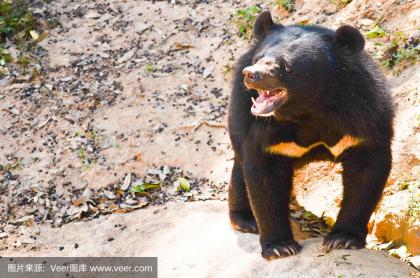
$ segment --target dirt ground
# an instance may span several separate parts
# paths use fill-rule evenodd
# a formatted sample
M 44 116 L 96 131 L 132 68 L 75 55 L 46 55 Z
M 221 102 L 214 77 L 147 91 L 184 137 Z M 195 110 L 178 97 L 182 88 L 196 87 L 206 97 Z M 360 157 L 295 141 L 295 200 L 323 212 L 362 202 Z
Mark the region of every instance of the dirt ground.
M 129 214 L 112 214 L 85 223 L 80 221 L 68 224 L 59 229 L 43 226 L 37 238 L 38 247 L 30 254 L 46 257 L 62 256 L 67 257 L 89 256 L 140 257 L 158 257 L 158 277 L 260 277 L 301 278 L 312 277 L 321 278 L 357 277 L 410 278 L 416 271 L 397 259 L 373 250 L 337 250 L 327 253 L 321 246 L 322 239 L 308 239 L 307 234 L 301 232 L 298 226 L 294 226 L 295 237 L 304 248 L 300 254 L 267 263 L 261 256 L 258 235 L 238 232 L 231 229 L 226 211 L 227 203 L 223 201 L 207 201 L 186 203 L 172 202 L 155 209 L 150 208 L 135 211 Z M 26 252 L 22 250 L 5 250 L 4 256 L 25 256 Z M 96 277 L 86 272 L 86 278 Z
M 249 43 L 238 36 L 238 27 L 233 22 L 235 11 L 257 4 L 270 9 L 283 24 L 308 22 L 334 28 L 346 23 L 359 27 L 364 33 L 377 21 L 386 30 L 401 30 L 410 38 L 418 38 L 419 3 L 415 1 L 353 1 L 345 7 L 340 7 L 332 1 L 295 1 L 296 12 L 290 13 L 277 9 L 272 2 L 204 0 L 148 1 L 83 1 L 58 0 L 36 8 L 41 12 L 49 11 L 62 25 L 51 30 L 48 38 L 40 43 L 42 49 L 36 54 L 41 58 L 42 77 L 32 82 L 21 72 L 0 80 L 0 166 L 0 249 L 19 253 L 23 251 L 29 256 L 49 249 L 48 234 L 43 234 L 43 244 L 37 244 L 36 227 L 42 223 L 54 227 L 44 230 L 52 234 L 64 224 L 78 220 L 89 220 L 116 212 L 127 212 L 150 205 L 158 207 L 169 201 L 182 202 L 196 200 L 225 200 L 233 156 L 226 128 L 226 117 L 231 75 L 235 60 L 245 51 Z M 419 66 L 407 64 L 398 74 L 386 71 L 397 106 L 396 131 L 394 146 L 394 166 L 390 182 L 391 187 L 402 180 L 415 180 L 419 170 L 420 153 L 419 124 Z M 339 169 L 326 164 L 313 164 L 296 178 L 297 197 L 301 204 L 319 215 L 329 209 L 334 211 L 340 191 Z M 160 190 L 152 191 L 149 195 L 128 193 L 127 189 L 143 182 L 155 184 L 162 182 Z M 192 189 L 184 193 L 173 186 L 179 177 L 188 178 Z M 368 39 L 366 48 L 374 56 L 384 49 Z M 27 226 L 35 228 L 29 232 L 31 240 L 27 239 Z

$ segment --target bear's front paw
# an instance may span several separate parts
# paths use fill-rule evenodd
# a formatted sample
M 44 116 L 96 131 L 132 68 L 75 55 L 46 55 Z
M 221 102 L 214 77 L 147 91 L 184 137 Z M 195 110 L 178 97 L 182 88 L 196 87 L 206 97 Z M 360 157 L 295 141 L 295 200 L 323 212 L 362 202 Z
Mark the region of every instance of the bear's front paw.
M 249 213 L 237 212 L 231 212 L 229 213 L 231 226 L 236 230 L 243 232 L 252 233 L 258 233 L 258 229 L 257 224 L 253 215 Z
M 363 237 L 350 233 L 344 232 L 330 232 L 324 239 L 323 245 L 324 245 L 327 251 L 329 251 L 332 249 L 359 249 L 363 248 L 366 244 L 365 237 L 361 238 Z
M 273 243 L 266 243 L 262 245 L 262 255 L 265 259 L 270 260 L 276 259 L 281 257 L 285 257 L 298 254 L 302 248 L 295 240 L 291 239 L 287 240 L 278 241 Z

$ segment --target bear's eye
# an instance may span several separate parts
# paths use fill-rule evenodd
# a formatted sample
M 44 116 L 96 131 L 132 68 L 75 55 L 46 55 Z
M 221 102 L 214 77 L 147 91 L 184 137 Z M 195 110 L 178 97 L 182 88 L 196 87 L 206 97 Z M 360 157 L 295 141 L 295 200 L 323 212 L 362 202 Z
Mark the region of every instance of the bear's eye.
M 254 64 L 258 62 L 263 56 L 256 56 L 253 60 L 252 64 L 253 63 Z

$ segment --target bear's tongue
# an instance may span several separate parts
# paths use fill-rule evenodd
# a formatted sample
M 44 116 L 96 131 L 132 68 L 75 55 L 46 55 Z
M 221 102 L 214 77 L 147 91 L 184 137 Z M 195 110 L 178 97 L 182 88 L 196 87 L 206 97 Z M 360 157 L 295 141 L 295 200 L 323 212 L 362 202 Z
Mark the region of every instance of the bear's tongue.
M 268 91 L 259 91 L 259 95 L 256 99 L 252 98 L 253 105 L 252 105 L 251 109 L 251 113 L 255 115 L 261 116 L 269 114 L 275 110 L 282 103 L 286 96 L 286 91 L 282 89 L 278 89 L 280 90 Z

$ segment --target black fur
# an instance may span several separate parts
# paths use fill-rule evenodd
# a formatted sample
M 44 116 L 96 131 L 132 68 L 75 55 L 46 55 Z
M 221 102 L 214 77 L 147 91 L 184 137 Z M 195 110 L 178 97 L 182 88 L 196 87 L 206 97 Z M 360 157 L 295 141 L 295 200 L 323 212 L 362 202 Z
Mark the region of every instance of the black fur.
M 273 24 L 265 12 L 256 22 L 254 29 L 255 39 L 249 50 L 237 62 L 229 109 L 229 132 L 235 155 L 229 194 L 229 211 L 232 226 L 240 231 L 259 232 L 263 256 L 268 259 L 295 254 L 300 250 L 299 244 L 293 240 L 289 219 L 289 202 L 294 169 L 315 160 L 331 160 L 343 165 L 343 178 L 344 194 L 340 212 L 332 231 L 325 239 L 326 248 L 362 248 L 365 244 L 368 220 L 380 198 L 391 168 L 391 149 L 393 110 L 385 80 L 375 64 L 363 50 L 364 42 L 363 36 L 355 29 L 349 26 L 340 27 L 336 32 L 318 26 L 286 26 Z M 274 57 L 281 67 L 275 75 L 288 92 L 288 100 L 275 111 L 275 115 L 269 118 L 257 117 L 250 113 L 251 97 L 258 96 L 257 90 L 245 88 L 242 72 L 244 68 L 252 65 L 265 56 Z M 350 135 L 364 140 L 360 145 L 348 149 L 336 158 L 321 145 L 298 159 L 265 152 L 268 146 L 282 142 L 294 142 L 302 147 L 321 141 L 332 147 L 345 135 Z

